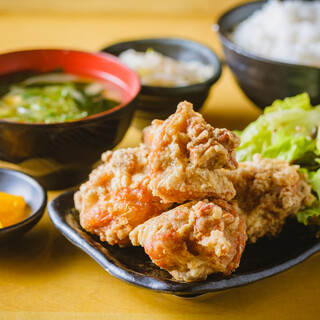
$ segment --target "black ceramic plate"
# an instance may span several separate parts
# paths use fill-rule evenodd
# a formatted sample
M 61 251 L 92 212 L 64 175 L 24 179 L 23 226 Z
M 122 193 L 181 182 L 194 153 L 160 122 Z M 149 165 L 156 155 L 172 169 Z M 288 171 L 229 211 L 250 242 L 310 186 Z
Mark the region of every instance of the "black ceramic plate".
M 257 244 L 247 246 L 242 257 L 240 267 L 229 277 L 218 274 L 209 275 L 206 281 L 183 283 L 175 281 L 170 274 L 154 265 L 141 247 L 118 248 L 99 241 L 97 237 L 86 232 L 80 227 L 78 213 L 74 208 L 73 197 L 74 191 L 69 191 L 62 194 L 49 203 L 48 209 L 51 220 L 57 228 L 65 237 L 92 257 L 107 271 L 112 275 L 128 283 L 157 291 L 181 296 L 190 297 L 212 292 L 219 291 L 249 284 L 276 274 L 296 265 L 320 250 L 320 241 L 312 230 L 294 221 L 288 223 L 279 237 L 272 240 L 261 239 Z

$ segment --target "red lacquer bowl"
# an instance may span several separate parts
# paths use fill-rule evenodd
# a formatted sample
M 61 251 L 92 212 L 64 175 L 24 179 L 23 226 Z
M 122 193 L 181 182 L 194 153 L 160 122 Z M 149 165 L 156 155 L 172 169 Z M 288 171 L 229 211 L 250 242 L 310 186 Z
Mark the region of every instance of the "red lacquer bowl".
M 84 180 L 92 169 L 92 165 L 100 158 L 101 153 L 116 146 L 124 136 L 130 124 L 135 107 L 135 101 L 140 89 L 140 82 L 136 74 L 113 56 L 105 53 L 94 53 L 66 50 L 42 49 L 7 53 L 0 55 L 0 95 L 4 94 L 9 84 L 20 76 L 24 77 L 31 72 L 45 72 L 62 68 L 65 72 L 100 81 L 116 90 L 121 102 L 119 105 L 107 111 L 78 120 L 69 122 L 45 124 L 41 123 L 31 123 L 12 122 L 0 120 L 0 160 L 19 165 L 18 169 L 31 175 L 35 178 L 47 189 L 60 189 L 69 187 L 77 184 Z

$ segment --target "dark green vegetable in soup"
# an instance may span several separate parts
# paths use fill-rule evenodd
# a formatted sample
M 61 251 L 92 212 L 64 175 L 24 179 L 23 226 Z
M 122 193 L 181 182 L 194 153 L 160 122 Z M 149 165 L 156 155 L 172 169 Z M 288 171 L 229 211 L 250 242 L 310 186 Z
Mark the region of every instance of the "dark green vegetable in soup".
M 108 98 L 109 92 L 105 86 L 98 82 L 93 82 L 85 80 L 73 75 L 61 73 L 47 73 L 31 77 L 19 83 L 12 84 L 9 89 L 0 99 L 0 118 L 4 120 L 19 122 L 38 123 L 44 123 L 65 122 L 79 119 L 105 111 L 112 108 L 121 102 Z

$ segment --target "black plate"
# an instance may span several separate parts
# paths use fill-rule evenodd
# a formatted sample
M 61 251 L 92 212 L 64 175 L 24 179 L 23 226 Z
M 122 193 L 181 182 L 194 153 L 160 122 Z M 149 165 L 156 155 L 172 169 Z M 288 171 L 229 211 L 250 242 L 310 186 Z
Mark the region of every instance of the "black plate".
M 183 283 L 175 281 L 170 274 L 154 265 L 141 247 L 135 247 L 121 248 L 101 242 L 98 238 L 84 231 L 79 224 L 78 212 L 74 209 L 73 196 L 75 191 L 69 191 L 62 194 L 49 203 L 48 209 L 50 217 L 55 226 L 65 237 L 92 257 L 107 271 L 112 275 L 128 283 L 160 292 L 169 293 L 180 296 L 191 297 L 211 292 L 219 291 L 249 284 L 279 273 L 303 261 L 320 250 L 320 240 L 311 229 L 293 221 L 289 222 L 279 237 L 271 240 L 262 239 L 256 244 L 247 246 L 242 257 L 240 267 L 230 276 L 226 277 L 220 274 L 209 275 L 206 281 Z

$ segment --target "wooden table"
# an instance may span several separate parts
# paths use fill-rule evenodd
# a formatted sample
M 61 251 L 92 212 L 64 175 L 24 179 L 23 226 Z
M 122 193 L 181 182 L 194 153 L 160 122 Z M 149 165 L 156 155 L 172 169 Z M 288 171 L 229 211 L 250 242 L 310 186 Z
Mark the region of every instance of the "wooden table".
M 41 222 L 23 238 L 13 244 L 0 249 L 0 320 L 22 319 L 106 319 L 110 320 L 117 319 L 185 319 L 319 319 L 320 315 L 319 295 L 320 291 L 320 254 L 315 255 L 303 263 L 281 274 L 244 287 L 217 293 L 192 300 L 187 300 L 134 287 L 111 276 L 87 255 L 72 245 L 54 228 L 46 212 Z M 211 17 L 173 16 L 165 16 L 89 14 L 62 14 L 2 13 L 0 21 L 1 36 L 0 41 L 1 52 L 30 48 L 67 48 L 93 51 L 97 51 L 107 45 L 125 39 L 164 36 L 185 37 L 200 41 L 212 48 L 221 56 L 221 48 L 216 34 L 211 31 L 211 26 L 214 21 Z M 208 122 L 217 127 L 226 127 L 230 129 L 241 129 L 259 116 L 260 111 L 247 100 L 238 88 L 227 67 L 224 67 L 222 76 L 212 90 L 209 98 L 201 111 Z M 132 127 L 119 146 L 134 146 L 139 143 L 140 131 Z M 60 192 L 49 192 L 49 200 L 56 196 Z

